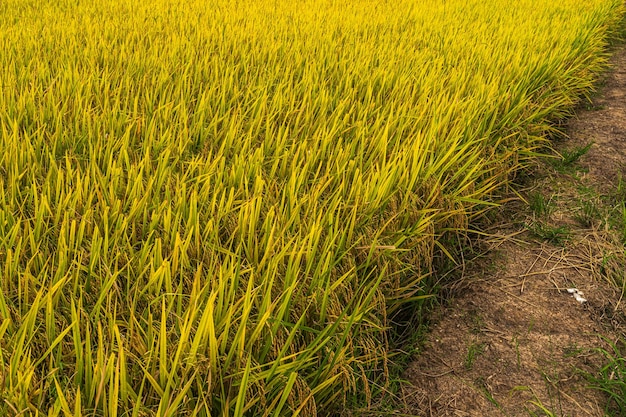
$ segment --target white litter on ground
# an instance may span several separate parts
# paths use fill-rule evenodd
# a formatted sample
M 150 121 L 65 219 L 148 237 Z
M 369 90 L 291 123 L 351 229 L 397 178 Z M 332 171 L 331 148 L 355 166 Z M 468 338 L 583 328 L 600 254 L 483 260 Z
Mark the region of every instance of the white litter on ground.
M 568 293 L 572 294 L 576 301 L 577 301 L 582 304 L 583 303 L 587 301 L 583 296 L 584 296 L 583 292 L 582 292 L 575 288 L 568 288 L 567 291 Z

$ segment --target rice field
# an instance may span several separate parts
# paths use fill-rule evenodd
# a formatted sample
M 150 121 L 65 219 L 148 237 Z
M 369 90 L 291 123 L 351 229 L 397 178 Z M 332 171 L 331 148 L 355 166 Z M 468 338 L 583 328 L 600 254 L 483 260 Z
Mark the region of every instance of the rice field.
M 374 0 L 146 0 L 5 0 L 0 3 L 0 415 L 95 416 L 232 416 L 331 415 L 356 400 L 365 406 L 388 381 L 389 330 L 398 316 L 430 295 L 438 271 L 433 265 L 435 256 L 454 256 L 446 235 L 465 232 L 477 216 L 497 205 L 498 193 L 554 131 L 554 122 L 566 117 L 606 64 L 606 46 L 623 16 L 621 0 Z

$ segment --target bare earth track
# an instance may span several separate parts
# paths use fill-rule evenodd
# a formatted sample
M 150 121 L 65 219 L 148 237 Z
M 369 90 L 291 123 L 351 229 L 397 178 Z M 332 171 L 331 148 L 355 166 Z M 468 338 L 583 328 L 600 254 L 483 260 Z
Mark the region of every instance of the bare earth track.
M 568 232 L 563 242 L 550 243 L 534 234 L 528 224 L 540 224 L 523 199 L 502 209 L 502 220 L 483 243 L 490 250 L 487 258 L 475 263 L 447 306 L 438 312 L 424 348 L 406 371 L 405 378 L 410 382 L 404 386 L 404 414 L 426 416 L 513 416 L 546 415 L 545 409 L 558 416 L 603 416 L 606 398 L 597 391 L 586 388 L 587 384 L 580 371 L 593 372 L 603 365 L 601 359 L 591 349 L 607 346 L 599 334 L 613 341 L 626 334 L 626 300 L 621 300 L 621 292 L 611 276 L 619 267 L 611 264 L 616 247 L 615 239 L 600 215 L 594 219 L 581 213 L 581 207 L 593 207 L 593 203 L 613 193 L 626 164 L 626 52 L 622 47 L 612 58 L 612 68 L 591 105 L 579 110 L 567 127 L 568 139 L 557 141 L 554 146 L 557 151 L 562 152 L 594 143 L 572 171 L 563 174 L 546 163 L 522 193 L 527 202 L 531 194 L 544 196 L 553 209 L 546 217 L 551 228 L 561 227 Z M 566 288 L 576 288 L 584 293 L 587 302 L 580 304 L 567 292 Z

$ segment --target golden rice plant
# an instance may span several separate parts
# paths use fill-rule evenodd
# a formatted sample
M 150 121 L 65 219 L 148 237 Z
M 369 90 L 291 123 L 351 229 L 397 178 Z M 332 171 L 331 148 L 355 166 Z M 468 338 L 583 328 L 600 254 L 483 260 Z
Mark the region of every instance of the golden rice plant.
M 448 231 L 464 232 L 475 215 L 494 205 L 494 193 L 534 153 L 555 120 L 565 117 L 606 64 L 606 44 L 623 15 L 619 0 L 421 0 L 186 0 L 3 0 L 0 9 L 0 414 L 64 416 L 308 416 L 332 414 L 358 393 L 366 403 L 387 377 L 387 332 L 397 311 L 429 295 L 434 253 L 450 253 L 441 237 Z

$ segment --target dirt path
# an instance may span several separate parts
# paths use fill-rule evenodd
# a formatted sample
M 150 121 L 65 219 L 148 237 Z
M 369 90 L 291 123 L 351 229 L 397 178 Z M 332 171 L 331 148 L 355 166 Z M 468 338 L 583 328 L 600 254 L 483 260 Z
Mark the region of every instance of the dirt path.
M 603 416 L 607 401 L 604 395 L 589 388 L 580 371 L 596 372 L 603 360 L 591 349 L 608 346 L 600 334 L 612 341 L 626 334 L 626 310 L 616 283 L 625 272 L 616 254 L 624 249 L 615 237 L 616 201 L 626 199 L 626 186 L 619 180 L 626 164 L 626 51 L 622 49 L 612 57 L 613 71 L 608 75 L 592 104 L 581 110 L 568 126 L 568 139 L 556 142 L 555 149 L 565 156 L 565 161 L 542 165 L 522 193 L 524 199 L 505 207 L 496 229 L 488 230 L 493 236 L 481 243 L 489 247 L 489 255 L 476 262 L 449 304 L 435 315 L 436 319 L 423 350 L 407 370 L 405 377 L 409 382 L 404 386 L 405 414 L 428 416 L 518 416 L 541 415 L 570 416 Z M 567 291 L 568 287 L 579 289 L 587 301 L 580 303 Z M 586 144 L 593 143 L 586 153 Z

